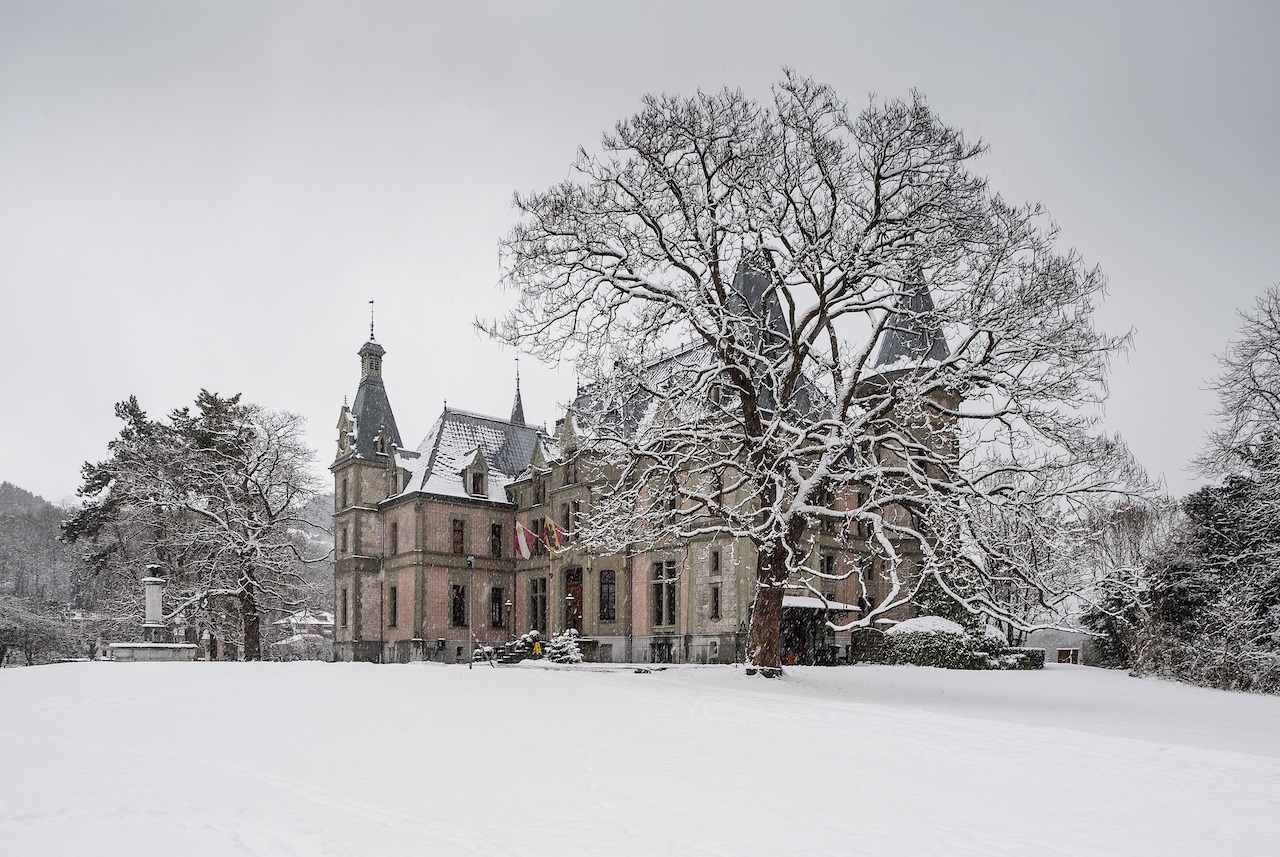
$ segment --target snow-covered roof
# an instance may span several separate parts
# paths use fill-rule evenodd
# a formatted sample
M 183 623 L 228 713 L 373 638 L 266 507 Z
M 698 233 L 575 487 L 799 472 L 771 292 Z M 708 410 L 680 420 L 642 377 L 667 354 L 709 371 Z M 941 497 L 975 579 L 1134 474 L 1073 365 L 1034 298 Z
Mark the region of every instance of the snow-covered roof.
M 784 595 L 782 601 L 782 606 L 807 609 L 822 610 L 828 610 L 838 612 L 844 612 L 861 611 L 860 607 L 831 600 L 822 599 L 814 596 Z
M 281 619 L 273 621 L 272 625 L 303 624 L 330 626 L 334 624 L 334 617 L 332 613 L 327 611 L 315 611 L 308 609 L 303 609 Z
M 912 633 L 941 633 L 964 636 L 966 632 L 958 623 L 941 617 L 933 616 L 921 616 L 898 622 L 885 633 L 892 635 Z
M 509 502 L 505 490 L 510 483 L 517 480 L 528 468 L 537 444 L 554 445 L 553 441 L 539 428 L 515 423 L 509 420 L 446 408 L 428 433 L 414 455 L 401 457 L 397 463 L 411 472 L 401 496 L 416 493 L 447 497 L 481 499 L 504 504 Z M 483 457 L 487 474 L 485 495 L 472 495 L 463 473 L 477 458 L 477 454 Z

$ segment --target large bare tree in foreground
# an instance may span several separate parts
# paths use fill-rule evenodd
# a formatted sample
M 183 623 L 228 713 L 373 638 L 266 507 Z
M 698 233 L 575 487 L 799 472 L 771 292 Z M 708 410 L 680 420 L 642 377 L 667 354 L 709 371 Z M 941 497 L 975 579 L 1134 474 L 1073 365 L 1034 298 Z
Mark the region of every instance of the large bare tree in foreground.
M 783 583 L 832 573 L 809 564 L 815 523 L 866 541 L 880 557 L 886 597 L 853 624 L 867 625 L 910 600 L 927 580 L 970 609 L 1009 619 L 1025 616 L 1026 593 L 1047 606 L 1067 590 L 1050 555 L 1071 542 L 1087 499 L 1115 488 L 1129 462 L 1123 448 L 1094 434 L 1107 360 L 1125 342 L 1094 330 L 1092 315 L 1105 280 L 1074 253 L 1055 249 L 1055 229 L 1037 205 L 1008 205 L 970 167 L 984 149 L 937 119 L 921 96 L 872 104 L 854 116 L 828 86 L 788 73 L 765 105 L 736 92 L 645 98 L 641 112 L 618 123 L 597 153 L 579 152 L 569 179 L 542 192 L 515 197 L 522 219 L 504 241 L 504 285 L 518 293 L 517 307 L 488 330 L 546 360 L 572 359 L 589 383 L 574 416 L 606 482 L 587 516 L 585 539 L 605 550 L 715 531 L 748 538 L 757 550 L 756 588 L 748 640 L 748 667 L 777 675 Z

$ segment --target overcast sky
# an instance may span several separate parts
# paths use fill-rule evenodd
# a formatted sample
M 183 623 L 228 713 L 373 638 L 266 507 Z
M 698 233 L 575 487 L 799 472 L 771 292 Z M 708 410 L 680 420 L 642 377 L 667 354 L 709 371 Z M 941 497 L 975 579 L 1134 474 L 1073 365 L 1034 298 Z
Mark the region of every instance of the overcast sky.
M 474 334 L 472 319 L 501 309 L 496 244 L 513 223 L 512 191 L 540 189 L 565 177 L 576 149 L 635 111 L 643 93 L 734 87 L 764 98 L 785 64 L 827 82 L 853 104 L 921 89 L 942 119 L 991 145 L 980 165 L 1006 199 L 1043 202 L 1062 228 L 1062 241 L 1107 271 L 1110 293 L 1098 320 L 1108 332 L 1135 331 L 1134 348 L 1113 367 L 1106 429 L 1123 434 L 1142 463 L 1179 495 L 1199 484 L 1186 468 L 1211 424 L 1216 400 L 1203 388 L 1238 323 L 1235 313 L 1280 278 L 1280 4 L 1074 3 L 510 3 L 18 2 L 0 2 L 0 299 L 0 477 L 57 501 L 75 492 L 82 462 L 102 459 L 119 428 L 112 405 L 133 393 L 155 415 L 192 401 L 201 387 L 305 415 L 321 464 L 333 459 L 337 410 L 359 381 L 358 348 L 368 335 L 368 299 L 375 298 L 387 387 L 405 442 L 417 445 L 446 400 L 454 407 L 502 415 L 511 407 L 515 355 Z M 546 368 L 522 362 L 526 413 L 533 422 L 553 422 L 575 384 L 572 367 Z

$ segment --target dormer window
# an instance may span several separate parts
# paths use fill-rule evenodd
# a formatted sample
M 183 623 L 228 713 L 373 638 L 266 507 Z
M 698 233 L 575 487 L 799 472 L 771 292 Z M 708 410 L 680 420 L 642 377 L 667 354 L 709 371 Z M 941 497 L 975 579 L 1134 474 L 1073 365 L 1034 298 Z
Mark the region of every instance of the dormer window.
M 483 453 L 480 449 L 476 449 L 475 453 L 468 458 L 469 463 L 464 467 L 461 473 L 463 488 L 471 496 L 488 497 L 487 478 L 488 466 Z

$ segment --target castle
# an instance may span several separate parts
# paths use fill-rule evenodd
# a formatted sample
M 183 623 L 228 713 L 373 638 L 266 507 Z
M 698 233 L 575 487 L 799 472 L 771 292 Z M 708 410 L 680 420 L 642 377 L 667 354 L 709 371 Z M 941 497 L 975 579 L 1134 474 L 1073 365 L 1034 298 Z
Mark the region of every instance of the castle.
M 416 450 L 403 445 L 382 376 L 383 349 L 370 330 L 370 339 L 360 348 L 361 378 L 354 400 L 339 413 L 337 457 L 331 466 L 335 488 L 335 650 L 338 660 L 466 662 L 473 644 L 501 646 L 531 628 L 549 636 L 574 627 L 587 660 L 634 663 L 729 663 L 743 660 L 756 571 L 754 546 L 745 538 L 720 534 L 596 556 L 574 543 L 576 524 L 591 499 L 572 418 L 558 420 L 554 433 L 526 423 L 518 378 L 511 415 L 501 419 L 446 407 Z M 810 566 L 824 572 L 783 597 L 783 654 L 785 663 L 835 663 L 858 659 L 875 632 L 833 632 L 828 625 L 874 607 L 882 594 L 878 560 L 868 549 L 864 533 L 816 525 Z M 925 290 L 905 297 L 882 342 L 877 360 L 886 378 L 921 360 L 947 356 L 940 331 L 916 329 L 911 320 L 931 300 Z M 908 615 L 906 609 L 885 615 L 888 621 Z

